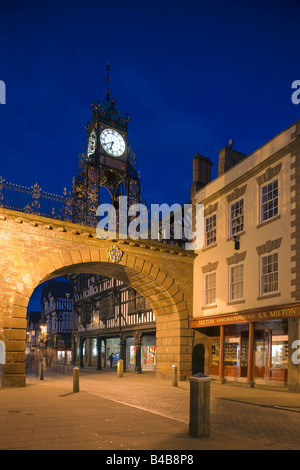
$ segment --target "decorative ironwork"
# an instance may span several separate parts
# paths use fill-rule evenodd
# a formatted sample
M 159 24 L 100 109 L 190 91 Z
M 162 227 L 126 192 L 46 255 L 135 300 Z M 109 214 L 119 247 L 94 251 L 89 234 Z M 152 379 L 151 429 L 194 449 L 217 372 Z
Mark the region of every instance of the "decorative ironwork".
M 60 220 L 70 220 L 69 209 L 67 210 L 70 204 L 70 196 L 67 195 L 67 191 L 63 196 L 56 195 L 43 191 L 37 183 L 31 187 L 27 187 L 6 182 L 1 176 L 0 178 L 0 207 L 17 211 L 39 215 Z

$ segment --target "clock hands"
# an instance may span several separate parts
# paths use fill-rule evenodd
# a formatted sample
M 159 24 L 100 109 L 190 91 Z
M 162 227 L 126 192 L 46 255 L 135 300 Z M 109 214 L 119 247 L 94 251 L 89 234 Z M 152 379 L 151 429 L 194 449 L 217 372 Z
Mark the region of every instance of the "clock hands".
M 106 142 L 106 145 L 110 145 L 110 150 L 111 150 L 114 144 L 114 141 L 110 142 Z

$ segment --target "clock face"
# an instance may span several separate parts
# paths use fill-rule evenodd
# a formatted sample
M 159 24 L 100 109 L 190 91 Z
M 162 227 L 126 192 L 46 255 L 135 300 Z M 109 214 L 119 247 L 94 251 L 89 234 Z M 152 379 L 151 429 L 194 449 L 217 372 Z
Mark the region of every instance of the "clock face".
M 95 151 L 96 145 L 96 133 L 94 130 L 90 135 L 88 143 L 88 147 L 87 154 L 88 156 L 92 155 Z
M 124 154 L 125 150 L 125 141 L 121 134 L 116 131 L 112 129 L 106 129 L 101 133 L 100 140 L 101 144 L 104 150 L 110 155 L 114 157 L 119 157 Z

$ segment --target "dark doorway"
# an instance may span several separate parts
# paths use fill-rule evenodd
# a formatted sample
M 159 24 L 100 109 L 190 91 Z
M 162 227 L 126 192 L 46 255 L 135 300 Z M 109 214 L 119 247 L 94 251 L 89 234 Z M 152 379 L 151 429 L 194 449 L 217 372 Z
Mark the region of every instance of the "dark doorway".
M 203 344 L 198 344 L 193 348 L 192 361 L 192 371 L 193 375 L 197 373 L 204 373 L 204 366 L 205 352 L 205 348 Z

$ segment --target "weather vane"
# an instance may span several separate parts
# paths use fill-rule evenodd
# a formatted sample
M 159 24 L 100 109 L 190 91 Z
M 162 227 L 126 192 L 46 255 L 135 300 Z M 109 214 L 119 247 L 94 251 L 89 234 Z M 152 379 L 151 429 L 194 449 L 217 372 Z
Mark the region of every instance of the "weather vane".
M 106 77 L 105 78 L 105 83 L 107 86 L 106 93 L 107 101 L 109 101 L 109 75 L 110 67 L 108 62 L 107 61 L 105 68 L 105 69 L 107 73 Z

